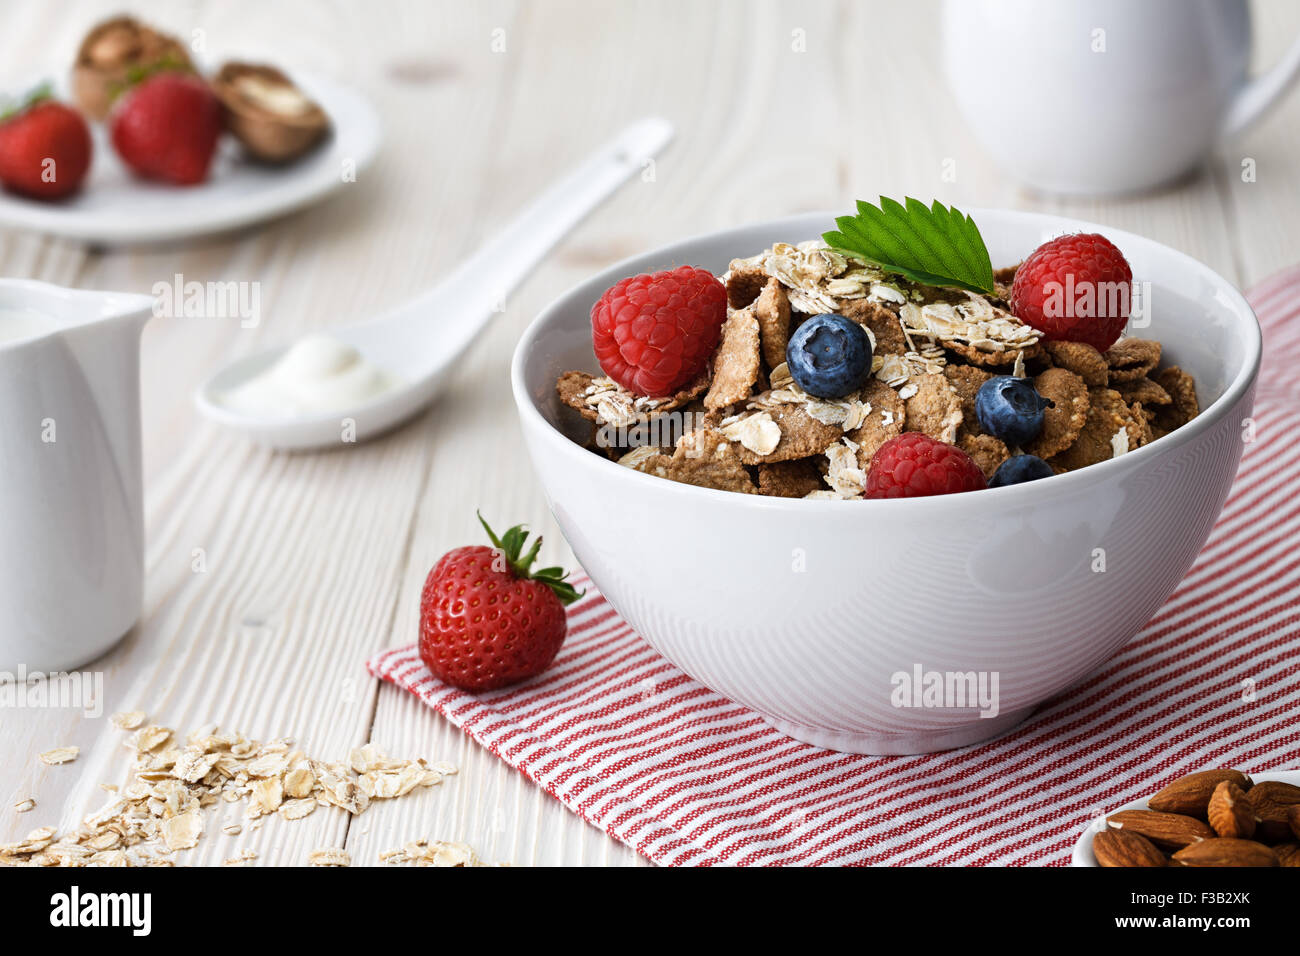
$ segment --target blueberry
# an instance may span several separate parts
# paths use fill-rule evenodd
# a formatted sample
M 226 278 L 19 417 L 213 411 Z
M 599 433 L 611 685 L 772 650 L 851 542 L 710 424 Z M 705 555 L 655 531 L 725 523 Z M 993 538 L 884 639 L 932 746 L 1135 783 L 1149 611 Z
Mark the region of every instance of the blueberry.
M 1052 476 L 1056 473 L 1044 460 L 1032 455 L 1017 455 L 1008 459 L 1000 465 L 988 483 L 988 487 L 999 487 L 1027 482 Z
M 786 351 L 787 364 L 794 382 L 807 394 L 820 398 L 837 398 L 855 391 L 865 384 L 871 373 L 873 352 L 869 334 L 857 323 L 837 314 L 821 314 L 810 317 L 799 326 L 789 340 Z
M 1029 380 L 1010 376 L 996 376 L 985 382 L 978 390 L 975 401 L 976 416 L 983 431 L 1013 448 L 1023 446 L 1038 436 L 1043 426 L 1045 409 L 1054 404 L 1039 395 Z

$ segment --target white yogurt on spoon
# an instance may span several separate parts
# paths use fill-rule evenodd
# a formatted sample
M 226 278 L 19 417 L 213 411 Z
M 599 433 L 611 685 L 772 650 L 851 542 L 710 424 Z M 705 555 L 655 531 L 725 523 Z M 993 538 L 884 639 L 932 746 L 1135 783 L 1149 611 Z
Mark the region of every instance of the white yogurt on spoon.
M 318 334 L 305 337 L 294 345 L 270 367 L 220 396 L 220 403 L 245 413 L 267 418 L 290 418 L 341 411 L 354 408 L 400 385 L 398 377 L 370 362 L 356 349 L 327 335 Z

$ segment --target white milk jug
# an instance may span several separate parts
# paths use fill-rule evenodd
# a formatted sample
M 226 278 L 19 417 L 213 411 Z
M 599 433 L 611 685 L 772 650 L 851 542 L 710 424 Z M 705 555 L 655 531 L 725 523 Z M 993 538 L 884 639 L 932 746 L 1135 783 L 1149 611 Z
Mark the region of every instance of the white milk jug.
M 1284 59 L 1268 73 L 1252 79 L 1246 75 L 1251 45 L 1250 14 L 1246 0 L 947 0 L 943 9 L 943 56 L 951 91 L 976 136 L 1004 168 L 1028 185 L 1058 193 L 1119 193 L 1144 189 L 1172 181 L 1198 164 L 1216 144 L 1234 138 L 1278 100 L 1300 71 L 1300 40 L 1294 41 Z
M 153 299 L 147 296 L 77 291 L 25 280 L 0 279 L 0 676 L 65 670 L 82 666 L 112 646 L 134 625 L 142 606 L 144 533 L 139 394 L 139 335 L 145 321 L 151 316 Z

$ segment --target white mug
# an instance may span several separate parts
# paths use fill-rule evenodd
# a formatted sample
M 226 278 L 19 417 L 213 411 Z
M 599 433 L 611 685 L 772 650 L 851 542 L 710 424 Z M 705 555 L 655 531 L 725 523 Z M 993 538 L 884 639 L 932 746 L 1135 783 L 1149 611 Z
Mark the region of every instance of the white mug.
M 150 296 L 78 291 L 26 280 L 0 279 L 0 675 L 50 673 L 78 668 L 110 648 L 135 624 L 142 606 L 144 538 L 139 389 L 139 336 L 154 304 Z
M 1238 135 L 1281 97 L 1300 71 L 1300 40 L 1294 41 L 1283 60 L 1269 72 L 1252 80 L 1247 74 L 1251 42 L 1250 15 L 1246 0 L 946 0 L 943 10 L 943 56 L 952 92 L 978 139 L 1003 167 L 1028 185 L 1050 192 L 1107 194 L 1136 191 L 1171 182 L 1195 167 L 1216 144 Z

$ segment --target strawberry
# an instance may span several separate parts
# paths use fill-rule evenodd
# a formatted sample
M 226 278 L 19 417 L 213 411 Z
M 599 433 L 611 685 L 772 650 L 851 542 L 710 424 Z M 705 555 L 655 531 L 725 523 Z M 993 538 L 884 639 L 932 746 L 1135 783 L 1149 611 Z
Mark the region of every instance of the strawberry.
M 81 185 L 90 167 L 93 149 L 90 133 L 85 120 L 76 110 L 38 94 L 24 106 L 0 121 L 0 182 L 10 190 L 39 199 L 58 199 L 74 193 Z
M 206 178 L 223 127 L 220 101 L 204 82 L 192 74 L 169 71 L 149 75 L 122 98 L 110 119 L 112 144 L 126 165 L 139 176 L 180 185 L 198 184 Z
M 520 556 L 528 535 L 522 526 L 514 526 L 500 540 L 480 515 L 479 520 L 494 546 L 465 546 L 446 553 L 430 571 L 422 591 L 419 653 L 431 672 L 444 682 L 471 692 L 491 690 L 541 674 L 554 658 L 565 638 L 567 627 L 564 607 L 581 595 L 563 579 L 566 573 L 558 567 L 530 571 L 542 544 L 539 536 L 525 555 Z

